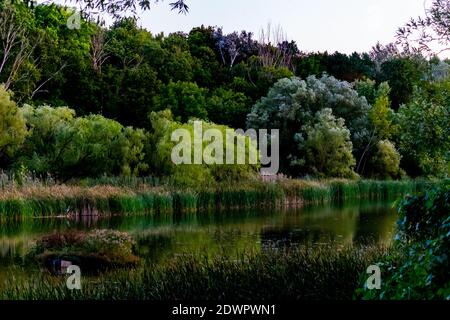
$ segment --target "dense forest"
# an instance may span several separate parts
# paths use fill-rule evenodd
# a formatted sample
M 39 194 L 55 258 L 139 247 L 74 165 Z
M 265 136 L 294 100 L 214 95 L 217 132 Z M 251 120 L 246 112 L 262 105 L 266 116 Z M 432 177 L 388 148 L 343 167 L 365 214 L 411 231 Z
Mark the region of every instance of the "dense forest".
M 50 176 L 63 181 L 73 178 L 120 175 L 150 176 L 185 176 L 189 179 L 237 179 L 257 173 L 255 165 L 236 168 L 211 166 L 193 166 L 181 169 L 170 163 L 170 133 L 174 128 L 190 126 L 191 119 L 201 119 L 211 127 L 230 128 L 281 129 L 281 173 L 294 177 L 363 177 L 389 179 L 424 176 L 448 177 L 450 154 L 449 114 L 450 110 L 450 63 L 435 56 L 426 57 L 414 51 L 400 50 L 393 44 L 376 44 L 371 52 L 347 54 L 322 52 L 310 53 L 301 51 L 301 46 L 287 39 L 280 28 L 269 28 L 260 36 L 244 31 L 225 34 L 220 27 L 200 26 L 187 33 L 153 34 L 139 26 L 138 19 L 131 17 L 118 17 L 112 25 L 104 26 L 84 15 L 75 27 L 67 23 L 74 14 L 69 8 L 53 4 L 32 5 L 29 1 L 0 2 L 0 169 L 15 175 L 30 174 L 44 179 Z
M 221 27 L 200 25 L 186 33 L 154 34 L 142 27 L 140 13 L 161 4 L 162 0 L 76 0 L 56 1 L 0 0 L 0 300 L 138 300 L 175 303 L 176 316 L 182 301 L 213 301 L 238 303 L 304 300 L 450 300 L 450 70 L 450 0 L 433 0 L 425 7 L 425 16 L 400 23 L 393 43 L 376 43 L 368 53 L 304 52 L 301 42 L 290 41 L 282 28 L 269 25 L 257 34 L 244 30 L 227 33 Z M 348 19 L 356 26 L 358 11 L 333 12 L 328 19 L 320 7 L 315 20 Z M 191 0 L 173 0 L 167 3 L 176 13 L 189 14 Z M 296 1 L 294 7 L 311 16 L 322 4 Z M 384 10 L 403 10 L 410 0 L 396 7 L 387 1 L 376 5 Z M 358 39 L 346 33 L 342 38 L 354 44 Z M 234 11 L 243 1 L 225 3 Z M 285 8 L 279 1 L 273 1 L 271 9 Z M 257 142 L 247 137 L 258 131 Z M 283 305 L 273 304 L 279 316 Z M 301 17 L 285 15 L 286 21 Z M 312 27 L 313 37 L 321 33 Z M 252 5 L 269 4 L 255 0 Z M 276 172 L 262 170 L 267 165 Z

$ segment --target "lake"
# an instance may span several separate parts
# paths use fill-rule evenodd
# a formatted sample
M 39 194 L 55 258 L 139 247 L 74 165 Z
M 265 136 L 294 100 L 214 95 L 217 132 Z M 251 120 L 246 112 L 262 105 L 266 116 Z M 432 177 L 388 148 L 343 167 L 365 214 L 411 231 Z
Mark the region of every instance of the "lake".
M 186 213 L 174 215 L 140 216 L 84 217 L 78 220 L 70 220 L 62 218 L 42 219 L 28 219 L 23 221 L 5 220 L 0 223 L 0 275 L 20 262 L 26 251 L 35 239 L 58 230 L 74 230 L 113 229 L 128 232 L 136 241 L 136 251 L 138 256 L 157 264 L 178 255 L 236 255 L 243 251 L 258 251 L 268 247 L 283 248 L 297 246 L 306 246 L 310 247 L 327 246 L 389 244 L 393 239 L 397 218 L 391 202 L 357 202 L 352 204 L 307 207 L 296 209 L 256 210 L 210 213 Z

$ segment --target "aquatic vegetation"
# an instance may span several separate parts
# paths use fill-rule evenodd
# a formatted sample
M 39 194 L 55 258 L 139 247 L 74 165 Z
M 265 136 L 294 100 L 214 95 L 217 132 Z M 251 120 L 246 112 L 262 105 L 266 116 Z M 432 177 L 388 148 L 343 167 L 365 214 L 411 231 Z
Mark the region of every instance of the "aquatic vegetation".
M 218 256 L 212 259 L 190 255 L 175 258 L 164 265 L 154 266 L 150 262 L 139 269 L 108 273 L 93 281 L 86 280 L 83 284 L 83 290 L 74 292 L 67 289 L 63 281 L 56 282 L 44 276 L 6 284 L 6 288 L 0 294 L 0 299 L 64 300 L 69 299 L 120 299 L 168 301 L 173 300 L 234 300 L 238 301 L 257 300 L 271 300 L 282 301 L 327 299 L 340 300 L 351 299 L 359 284 L 359 274 L 376 261 L 386 256 L 389 248 L 377 247 L 344 247 L 340 249 L 319 247 L 312 250 L 299 248 L 288 251 L 271 249 L 261 252 L 243 252 L 235 257 Z
M 273 182 L 264 182 L 256 179 L 240 183 L 226 183 L 216 186 L 199 186 L 195 188 L 180 188 L 170 185 L 155 186 L 151 184 L 146 184 L 144 179 L 131 179 L 121 185 L 120 180 L 106 180 L 102 179 L 97 182 L 93 180 L 86 185 L 36 185 L 20 187 L 15 186 L 4 188 L 0 194 L 0 217 L 10 217 L 15 216 L 26 217 L 71 216 L 121 214 L 154 214 L 164 212 L 204 211 L 215 209 L 233 209 L 290 206 L 300 206 L 308 204 L 320 204 L 361 199 L 383 200 L 388 199 L 394 200 L 403 195 L 415 193 L 443 182 L 439 180 L 433 181 L 412 180 L 400 181 L 353 180 L 315 180 L 283 179 Z M 116 181 L 115 185 L 101 184 L 109 181 Z
M 30 262 L 35 261 L 53 272 L 52 268 L 55 261 L 65 260 L 81 267 L 84 271 L 93 272 L 111 268 L 135 266 L 138 262 L 139 258 L 133 254 L 133 249 L 134 241 L 128 234 L 112 230 L 94 230 L 90 232 L 71 231 L 62 233 L 57 232 L 43 237 L 37 241 L 30 249 L 26 256 L 26 261 Z

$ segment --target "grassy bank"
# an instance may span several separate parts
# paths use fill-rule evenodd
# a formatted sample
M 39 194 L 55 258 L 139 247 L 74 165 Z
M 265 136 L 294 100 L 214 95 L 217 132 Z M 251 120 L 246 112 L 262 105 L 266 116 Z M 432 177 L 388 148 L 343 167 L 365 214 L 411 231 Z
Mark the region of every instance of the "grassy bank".
M 388 249 L 379 247 L 347 247 L 340 250 L 333 248 L 298 249 L 286 252 L 268 250 L 264 252 L 243 254 L 235 259 L 220 257 L 211 260 L 201 257 L 184 256 L 176 258 L 165 265 L 154 266 L 149 262 L 140 268 L 106 274 L 100 278 L 82 279 L 82 290 L 69 291 L 66 287 L 64 278 L 57 278 L 39 274 L 35 277 L 17 278 L 5 277 L 0 294 L 0 299 L 25 300 L 109 299 L 156 300 L 172 301 L 177 300 L 232 300 L 241 301 L 270 299 L 279 301 L 296 300 L 315 300 L 322 299 L 345 300 L 352 299 L 355 291 L 361 283 L 360 274 L 364 273 L 367 267 L 386 256 Z
M 299 206 L 307 204 L 320 204 L 334 202 L 341 202 L 353 199 L 394 199 L 400 196 L 423 190 L 428 187 L 439 182 L 423 181 L 382 181 L 364 180 L 358 181 L 342 180 L 313 181 L 284 179 L 273 183 L 267 182 L 255 181 L 232 185 L 226 184 L 212 187 L 192 189 L 178 188 L 166 185 L 157 186 L 154 180 L 144 179 L 107 179 L 105 180 L 80 182 L 75 185 L 50 185 L 34 184 L 27 186 L 2 185 L 0 189 L 0 217 L 12 217 L 16 216 L 35 217 L 40 217 L 66 215 L 90 215 L 124 213 L 128 214 L 193 211 L 286 206 Z

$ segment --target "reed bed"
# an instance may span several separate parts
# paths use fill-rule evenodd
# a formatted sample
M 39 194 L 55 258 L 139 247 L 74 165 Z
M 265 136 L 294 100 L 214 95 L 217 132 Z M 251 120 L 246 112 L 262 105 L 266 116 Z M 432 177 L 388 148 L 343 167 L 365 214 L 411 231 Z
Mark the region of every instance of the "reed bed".
M 143 177 L 124 176 L 122 177 L 108 177 L 92 178 L 88 178 L 68 181 L 70 185 L 80 185 L 88 187 L 106 185 L 118 187 L 137 188 L 144 186 L 150 186 L 154 187 L 161 186 L 163 183 L 160 178 L 151 176 Z
M 146 183 L 146 179 L 133 178 L 129 180 L 109 179 L 77 185 L 43 185 L 33 184 L 29 186 L 9 186 L 0 188 L 0 217 L 37 217 L 99 215 L 122 214 L 149 214 L 164 212 L 177 212 L 219 210 L 261 208 L 287 206 L 301 206 L 309 204 L 316 205 L 362 199 L 384 200 L 395 199 L 401 196 L 424 190 L 429 187 L 441 183 L 440 181 L 414 181 L 336 180 L 317 181 L 285 179 L 274 182 L 251 181 L 234 185 L 222 185 L 212 188 L 181 189 L 170 186 L 158 186 Z M 103 184 L 115 181 L 114 185 Z
M 361 285 L 361 275 L 365 274 L 366 268 L 387 256 L 389 248 L 375 247 L 346 247 L 342 248 L 320 247 L 314 249 L 300 248 L 288 251 L 271 249 L 261 252 L 245 252 L 234 257 L 220 256 L 210 259 L 206 257 L 190 256 L 177 257 L 163 265 L 153 265 L 149 262 L 140 268 L 108 273 L 98 278 L 82 280 L 82 290 L 69 291 L 65 285 L 65 279 L 57 279 L 42 274 L 21 278 L 5 278 L 0 295 L 0 299 L 17 300 L 69 300 L 73 299 L 94 300 L 150 300 L 163 301 L 186 300 L 231 300 L 235 301 L 262 300 L 275 300 L 279 301 L 331 299 L 336 300 L 349 300 L 354 298 L 354 293 Z

